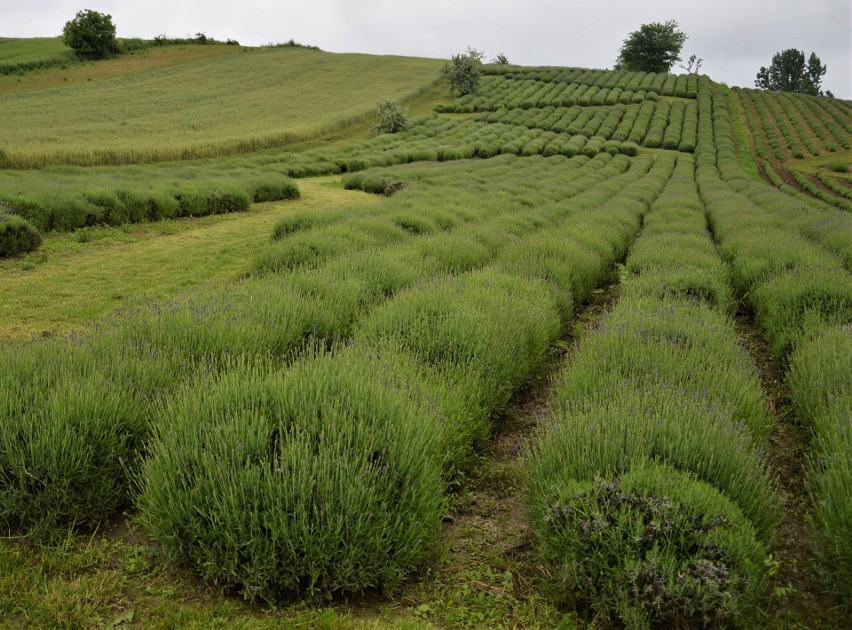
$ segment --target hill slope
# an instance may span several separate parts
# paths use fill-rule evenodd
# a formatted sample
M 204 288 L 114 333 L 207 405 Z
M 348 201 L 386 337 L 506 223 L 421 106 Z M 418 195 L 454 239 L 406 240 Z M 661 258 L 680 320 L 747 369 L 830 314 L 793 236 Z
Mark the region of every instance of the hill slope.
M 267 233 L 261 213 L 206 220 L 217 228 L 186 233 L 218 244 L 187 251 L 236 270 L 253 258 L 250 277 L 192 292 L 148 303 L 134 305 L 72 337 L 0 345 L 0 437 L 0 508 L 0 526 L 12 536 L 40 538 L 117 521 L 119 532 L 101 548 L 81 536 L 66 543 L 61 559 L 12 539 L 1 542 L 0 623 L 91 626 L 101 622 L 165 627 L 224 624 L 264 628 L 313 611 L 277 598 L 296 595 L 333 602 L 304 625 L 371 626 L 507 627 L 616 626 L 642 627 L 843 626 L 828 588 L 848 595 L 852 562 L 847 550 L 852 525 L 848 376 L 852 351 L 852 214 L 780 192 L 758 178 L 734 94 L 708 78 L 556 68 L 487 67 L 481 93 L 438 105 L 404 132 L 339 144 L 162 165 L 67 167 L 2 172 L 4 205 L 58 231 L 106 221 L 157 200 L 174 208 L 231 185 L 242 197 L 289 178 L 333 175 L 289 212 Z M 96 274 L 122 274 L 118 262 L 86 252 L 90 228 L 55 240 L 73 240 L 83 272 L 61 289 L 70 294 L 104 290 Z M 273 603 L 265 613 L 201 593 L 197 583 L 162 565 L 162 550 L 217 588 Z M 174 242 L 164 250 L 172 288 L 196 272 L 177 263 Z M 499 449 L 491 439 L 513 415 L 521 428 Z M 384 194 L 354 207 L 343 188 Z M 145 260 L 158 243 L 154 237 L 124 251 Z M 596 320 L 589 325 L 584 305 L 606 295 Z M 818 570 L 817 550 L 833 557 L 828 572 Z M 15 285 L 28 298 L 47 284 Z M 134 287 L 109 282 L 109 290 L 132 296 Z M 380 587 L 400 595 L 389 601 L 373 597 Z M 238 266 L 227 250 L 241 248 Z
M 4 122 L 0 134 L 3 155 L 0 165 L 13 168 L 29 168 L 58 163 L 89 164 L 134 163 L 224 155 L 283 145 L 345 124 L 372 112 L 378 99 L 384 97 L 399 101 L 434 83 L 441 62 L 437 60 L 346 54 L 341 55 L 297 48 L 266 49 L 244 49 L 244 54 L 230 54 L 189 64 L 138 72 L 110 79 L 34 91 L 0 94 L 0 109 Z

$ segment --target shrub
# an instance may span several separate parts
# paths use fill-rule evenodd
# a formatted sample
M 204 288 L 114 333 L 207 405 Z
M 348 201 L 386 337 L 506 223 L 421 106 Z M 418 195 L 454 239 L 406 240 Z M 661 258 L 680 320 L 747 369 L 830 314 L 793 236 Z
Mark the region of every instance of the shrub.
M 344 188 L 350 190 L 361 190 L 365 192 L 389 196 L 402 189 L 405 185 L 402 181 L 387 175 L 364 175 L 359 173 L 344 175 L 343 182 Z
M 621 153 L 630 156 L 636 156 L 639 152 L 639 148 L 637 143 L 631 141 L 628 141 L 621 143 L 620 148 Z
M 531 516 L 534 530 L 540 540 L 543 559 L 554 568 L 561 599 L 588 605 L 600 621 L 619 622 L 628 627 L 664 626 L 673 627 L 738 625 L 758 612 L 757 603 L 766 584 L 766 552 L 749 522 L 735 505 L 716 489 L 688 474 L 663 465 L 651 463 L 620 476 L 583 482 L 551 479 L 549 486 L 533 486 L 537 500 Z
M 374 133 L 379 134 L 393 134 L 408 128 L 410 124 L 408 118 L 406 111 L 397 104 L 386 99 L 378 102 L 377 107 L 376 122 L 373 128 Z
M 174 196 L 161 192 L 151 193 L 148 199 L 148 206 L 146 216 L 148 220 L 155 221 L 177 217 L 180 207 L 180 203 Z
M 153 537 L 165 544 L 175 558 L 194 567 L 201 576 L 217 585 L 237 588 L 249 599 L 274 596 L 284 590 L 314 595 L 379 587 L 391 589 L 433 555 L 444 507 L 440 460 L 441 430 L 428 410 L 401 391 L 411 377 L 387 354 L 378 360 L 363 353 L 344 352 L 337 355 L 309 357 L 285 373 L 239 365 L 220 379 L 204 382 L 165 409 L 156 426 L 152 452 L 140 478 L 141 493 L 138 501 L 142 520 Z
M 833 159 L 827 163 L 827 166 L 831 171 L 841 173 L 847 173 L 849 170 L 849 166 L 846 160 L 840 159 Z
M 469 48 L 466 52 L 452 56 L 452 64 L 445 64 L 441 70 L 441 74 L 451 94 L 458 94 L 462 96 L 476 92 L 481 80 L 480 70 L 481 66 L 481 54 Z
M 252 199 L 255 203 L 272 201 L 298 199 L 300 196 L 300 192 L 296 183 L 287 178 L 269 177 L 254 182 L 249 185 L 250 193 Z
M 99 191 L 91 191 L 83 195 L 86 201 L 102 209 L 102 220 L 105 224 L 112 225 L 122 225 L 130 221 L 130 215 L 129 211 L 119 197 L 111 191 L 105 190 Z
M 42 344 L 29 344 L 23 353 L 19 347 L 10 346 L 0 361 L 0 463 L 0 529 L 41 539 L 53 538 L 58 528 L 94 526 L 128 501 L 128 471 L 133 467 L 145 436 L 150 409 L 136 390 L 106 372 L 111 368 L 87 348 L 61 342 Z M 130 370 L 139 360 L 131 354 L 111 355 L 111 364 Z
M 91 10 L 78 11 L 73 20 L 67 22 L 63 28 L 63 43 L 73 49 L 79 57 L 89 59 L 100 59 L 118 52 L 118 47 L 115 35 L 116 29 L 110 15 Z
M 21 217 L 5 213 L 0 210 L 0 257 L 12 256 L 37 249 L 42 242 L 42 238 L 38 231 L 27 221 Z
M 207 190 L 199 189 L 191 189 L 182 191 L 175 196 L 179 203 L 179 211 L 178 216 L 188 217 L 244 211 L 250 206 L 250 196 L 241 188 Z

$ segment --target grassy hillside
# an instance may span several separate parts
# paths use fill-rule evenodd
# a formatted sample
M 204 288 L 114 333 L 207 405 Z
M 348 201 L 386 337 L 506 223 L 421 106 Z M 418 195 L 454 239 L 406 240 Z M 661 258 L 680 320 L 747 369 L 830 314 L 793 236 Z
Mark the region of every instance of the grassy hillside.
M 42 67 L 47 67 L 73 61 L 74 57 L 73 51 L 63 43 L 60 38 L 0 38 L 0 75 Z
M 124 76 L 110 80 L 0 95 L 4 123 L 0 133 L 4 166 L 15 168 L 37 167 L 52 163 L 95 164 L 130 163 L 232 154 L 283 145 L 347 123 L 373 111 L 377 98 L 386 97 L 396 100 L 412 95 L 434 82 L 440 62 L 436 60 L 360 55 L 340 55 L 295 48 L 257 50 Z
M 381 72 L 415 66 L 428 86 L 441 62 L 289 50 L 241 52 L 51 89 L 21 89 L 2 104 L 94 93 L 104 96 L 101 115 L 112 124 L 136 106 L 116 101 L 120 86 L 160 86 L 165 76 L 186 78 L 184 107 L 151 118 L 178 127 L 208 122 L 234 148 L 263 127 L 242 113 L 223 118 L 199 94 L 227 106 L 243 88 L 271 95 L 270 76 L 286 74 L 294 87 L 310 83 L 294 67 L 326 81 L 324 90 L 282 108 L 291 124 L 313 129 L 305 142 L 254 153 L 156 164 L 48 167 L 0 172 L 0 212 L 19 212 L 49 232 L 41 251 L 0 264 L 2 333 L 57 332 L 37 339 L 0 341 L 0 530 L 0 625 L 7 627 L 540 627 L 843 627 L 852 573 L 848 410 L 852 344 L 852 213 L 774 188 L 761 179 L 750 142 L 757 130 L 734 93 L 705 76 L 488 66 L 479 93 L 454 99 L 423 93 L 432 109 L 398 134 L 370 137 L 365 122 L 350 127 L 321 104 L 356 99 L 367 113 L 392 81 Z M 300 201 L 249 205 L 271 189 L 294 187 L 299 178 Z M 241 214 L 191 219 L 195 210 L 239 198 Z M 151 209 L 187 215 L 146 225 Z M 366 73 L 373 93 L 348 79 L 355 69 Z M 247 99 L 273 125 L 275 107 Z M 142 225 L 105 228 L 101 223 L 133 217 Z M 119 132 L 115 137 L 138 144 L 154 136 Z M 77 148 L 96 155 L 98 135 Z
M 91 83 L 160 68 L 193 63 L 200 60 L 241 53 L 240 47 L 221 45 L 202 45 L 183 44 L 163 46 L 142 47 L 106 60 L 86 61 L 64 58 L 38 65 L 34 68 L 21 68 L 17 71 L 7 75 L 0 74 L 0 94 L 6 95 L 15 92 L 41 90 L 51 87 L 66 87 L 80 83 Z

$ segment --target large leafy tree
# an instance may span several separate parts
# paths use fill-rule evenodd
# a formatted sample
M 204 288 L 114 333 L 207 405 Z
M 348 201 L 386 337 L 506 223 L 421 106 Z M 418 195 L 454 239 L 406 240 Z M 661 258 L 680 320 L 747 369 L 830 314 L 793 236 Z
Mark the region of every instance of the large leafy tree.
M 664 23 L 651 23 L 641 25 L 640 29 L 629 34 L 624 41 L 615 65 L 615 69 L 661 73 L 669 72 L 674 63 L 680 60 L 680 52 L 687 38 L 686 34 L 680 31 L 675 19 Z
M 755 82 L 756 87 L 767 90 L 802 93 L 816 96 L 824 94 L 820 90 L 822 79 L 828 69 L 812 51 L 806 63 L 804 52 L 794 49 L 786 49 L 774 55 L 769 68 L 761 67 L 757 74 Z
M 88 59 L 98 59 L 107 57 L 117 52 L 116 28 L 110 15 L 91 10 L 84 10 L 78 12 L 73 20 L 68 21 L 63 27 L 63 42 L 75 51 L 78 57 Z

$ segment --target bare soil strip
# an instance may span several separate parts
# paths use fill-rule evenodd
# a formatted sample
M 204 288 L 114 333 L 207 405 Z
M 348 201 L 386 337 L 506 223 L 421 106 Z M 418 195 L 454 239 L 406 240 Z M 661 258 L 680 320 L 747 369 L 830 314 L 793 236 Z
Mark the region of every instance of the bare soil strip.
M 817 538 L 810 521 L 812 502 L 806 486 L 806 459 L 810 446 L 810 434 L 795 416 L 789 397 L 783 369 L 773 358 L 752 313 L 742 308 L 735 319 L 741 342 L 756 366 L 775 421 L 774 428 L 768 440 L 765 460 L 777 479 L 785 502 L 782 512 L 782 519 L 769 552 L 780 562 L 769 604 L 769 626 L 786 628 L 846 628 L 849 622 L 840 611 L 841 602 L 827 592 L 824 571 L 817 554 Z
M 504 603 L 506 612 L 499 621 L 500 626 L 527 627 L 529 623 L 546 625 L 553 620 L 554 608 L 543 612 L 548 581 L 547 569 L 537 564 L 532 537 L 525 514 L 525 486 L 522 472 L 524 455 L 538 425 L 547 415 L 554 388 L 554 379 L 583 336 L 596 326 L 617 300 L 619 293 L 618 275 L 614 269 L 606 282 L 577 312 L 570 328 L 554 346 L 552 354 L 526 388 L 516 394 L 498 420 L 496 432 L 483 449 L 480 460 L 452 498 L 443 538 L 448 550 L 446 559 L 437 569 L 438 591 L 458 589 L 461 582 L 465 582 L 470 589 L 484 595 L 481 600 L 497 599 Z M 431 593 L 435 594 L 435 584 L 414 586 L 413 592 L 403 594 L 400 603 L 415 606 Z M 456 625 L 452 619 L 439 611 L 433 620 Z M 462 619 L 460 625 L 477 624 L 477 619 Z M 535 609 L 539 610 L 533 620 L 523 614 Z

